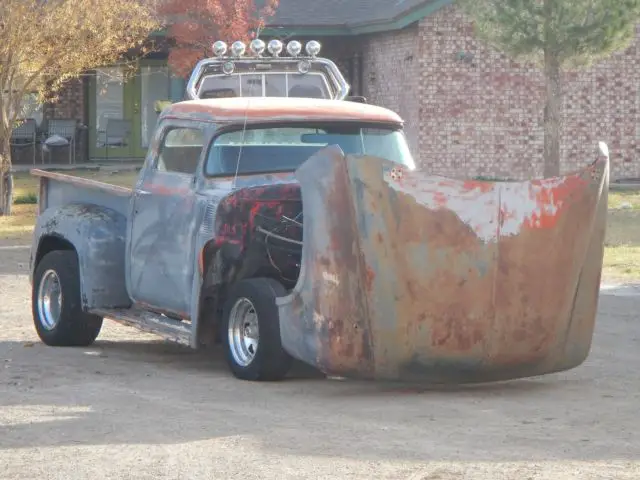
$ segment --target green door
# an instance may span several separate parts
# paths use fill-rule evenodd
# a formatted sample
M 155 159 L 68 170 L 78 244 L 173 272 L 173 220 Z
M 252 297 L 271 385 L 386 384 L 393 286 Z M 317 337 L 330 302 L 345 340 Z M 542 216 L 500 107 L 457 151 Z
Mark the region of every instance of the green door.
M 135 77 L 125 80 L 123 67 L 117 66 L 98 68 L 95 75 L 91 80 L 89 96 L 90 103 L 89 136 L 90 155 L 92 159 L 129 160 L 136 157 L 139 140 L 139 107 L 135 99 L 140 97 L 137 93 L 137 82 Z
M 155 128 L 158 115 L 154 108 L 157 100 L 168 100 L 175 96 L 176 79 L 171 76 L 165 60 L 142 60 L 135 75 L 123 82 L 123 68 L 118 66 L 100 68 L 92 79 L 90 93 L 90 118 L 89 131 L 90 153 L 92 159 L 129 160 L 144 159 L 150 140 Z M 128 136 L 123 139 L 121 126 L 129 127 Z M 110 118 L 112 128 L 108 129 Z

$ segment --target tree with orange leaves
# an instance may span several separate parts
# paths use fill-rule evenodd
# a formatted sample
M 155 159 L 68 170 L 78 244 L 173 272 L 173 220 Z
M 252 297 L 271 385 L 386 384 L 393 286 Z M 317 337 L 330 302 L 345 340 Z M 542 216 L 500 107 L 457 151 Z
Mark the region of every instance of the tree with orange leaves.
M 263 6 L 259 9 L 253 0 L 167 0 L 157 7 L 167 26 L 167 35 L 172 43 L 168 61 L 171 68 L 176 75 L 187 77 L 198 61 L 212 55 L 211 49 L 214 41 L 221 40 L 231 43 L 236 40 L 247 41 L 264 27 L 265 20 L 275 13 L 279 0 L 262 0 Z

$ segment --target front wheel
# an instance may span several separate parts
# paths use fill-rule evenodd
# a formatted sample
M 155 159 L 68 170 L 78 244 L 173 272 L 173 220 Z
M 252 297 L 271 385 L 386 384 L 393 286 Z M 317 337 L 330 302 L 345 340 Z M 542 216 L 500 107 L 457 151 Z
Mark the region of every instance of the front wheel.
M 225 303 L 223 313 L 223 342 L 227 363 L 233 375 L 239 379 L 257 381 L 272 381 L 281 379 L 288 373 L 293 359 L 283 348 L 281 343 L 278 311 L 275 301 L 276 297 L 287 295 L 285 288 L 275 280 L 267 278 L 243 279 L 232 287 Z
M 103 318 L 83 312 L 81 305 L 80 277 L 76 252 L 64 250 L 47 253 L 39 262 L 34 272 L 32 291 L 32 311 L 36 332 L 44 344 L 51 346 L 87 346 L 93 343 L 101 330 Z

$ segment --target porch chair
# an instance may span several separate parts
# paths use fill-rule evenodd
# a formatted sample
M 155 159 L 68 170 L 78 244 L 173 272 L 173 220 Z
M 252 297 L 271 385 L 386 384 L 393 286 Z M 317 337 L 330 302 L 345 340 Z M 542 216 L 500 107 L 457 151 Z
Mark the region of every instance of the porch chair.
M 109 159 L 109 149 L 112 147 L 123 147 L 128 145 L 132 129 L 132 121 L 123 119 L 108 118 L 107 121 L 105 131 L 105 139 L 104 146 L 106 150 L 106 158 Z
M 49 154 L 49 164 L 51 160 L 52 149 L 58 147 L 68 147 L 69 151 L 69 164 L 75 163 L 76 151 L 76 145 L 78 122 L 73 119 L 51 119 L 47 121 L 47 128 L 43 139 L 41 152 L 42 158 L 42 162 L 44 165 L 44 154 L 46 150 Z
M 28 118 L 21 123 L 20 125 L 13 129 L 10 140 L 10 146 L 16 148 L 22 148 L 31 146 L 33 150 L 33 163 L 35 166 L 36 159 L 37 137 L 37 125 L 36 120 L 32 118 Z

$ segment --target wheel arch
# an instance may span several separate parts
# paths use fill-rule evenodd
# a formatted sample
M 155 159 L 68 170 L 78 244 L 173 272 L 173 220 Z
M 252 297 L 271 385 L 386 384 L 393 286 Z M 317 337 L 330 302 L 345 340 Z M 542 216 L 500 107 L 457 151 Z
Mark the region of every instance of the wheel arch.
M 205 344 L 218 343 L 220 322 L 222 311 L 222 307 L 226 299 L 226 294 L 233 285 L 242 280 L 253 278 L 268 278 L 280 282 L 279 273 L 276 269 L 252 260 L 251 254 L 245 255 L 240 251 L 239 246 L 231 242 L 220 243 L 210 239 L 200 251 L 200 264 L 202 279 L 199 295 L 200 308 L 196 334 L 199 342 Z
M 73 250 L 78 258 L 82 306 L 84 310 L 99 308 L 128 308 L 131 304 L 125 282 L 125 253 L 126 217 L 114 210 L 96 205 L 70 204 L 62 207 L 45 211 L 38 218 L 34 232 L 30 273 L 31 279 L 38 264 L 47 253 L 58 250 Z

